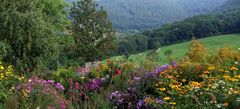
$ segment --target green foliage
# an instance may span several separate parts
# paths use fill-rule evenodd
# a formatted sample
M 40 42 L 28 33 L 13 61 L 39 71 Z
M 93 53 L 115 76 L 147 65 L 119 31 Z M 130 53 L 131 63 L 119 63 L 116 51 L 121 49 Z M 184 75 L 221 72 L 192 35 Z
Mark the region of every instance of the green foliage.
M 185 20 L 169 24 L 164 25 L 158 29 L 150 30 L 145 31 L 141 33 L 137 33 L 136 36 L 143 36 L 146 43 L 144 49 L 150 50 L 151 49 L 155 49 L 159 47 L 159 45 L 164 46 L 178 43 L 191 40 L 194 35 L 197 39 L 202 38 L 209 37 L 215 35 L 231 33 L 239 33 L 240 31 L 240 25 L 239 27 L 240 21 L 240 10 L 236 10 L 234 11 L 229 11 L 225 13 L 218 14 L 206 15 L 195 16 L 191 18 L 185 19 Z M 122 48 L 126 45 L 131 45 L 128 49 L 126 46 L 124 50 L 120 49 L 119 49 L 118 54 L 125 54 L 129 53 L 125 51 L 134 51 L 129 54 L 141 52 L 140 50 L 132 50 L 132 45 L 134 48 L 143 47 L 143 44 L 134 43 L 136 42 L 134 41 L 140 39 L 144 39 L 142 37 L 134 37 L 134 40 L 130 40 L 132 38 L 127 38 L 133 36 L 128 36 L 128 37 L 122 38 L 119 42 L 119 48 Z M 128 40 L 130 41 L 124 41 Z
M 58 49 L 58 45 L 56 39 L 57 34 L 65 28 L 63 23 L 67 22 L 64 10 L 65 6 L 65 2 L 62 0 L 56 0 L 52 1 L 46 0 L 17 0 L 19 1 L 12 0 L 4 1 L 6 0 L 1 0 L 0 9 L 0 41 L 4 43 L 9 46 L 9 53 L 3 58 L 4 62 L 9 63 L 15 66 L 17 70 L 22 71 L 28 69 L 32 70 L 40 66 L 45 66 L 51 61 L 55 60 L 59 53 Z
M 80 80 L 81 78 L 77 75 L 76 70 L 75 68 L 60 68 L 55 72 L 54 73 L 51 79 L 52 79 L 63 84 L 65 86 L 67 86 L 68 82 L 68 79 L 71 78 L 75 80 Z
M 148 50 L 148 43 L 147 39 L 148 41 L 147 37 L 141 34 L 134 34 L 136 35 L 125 37 L 127 38 L 120 38 L 118 42 L 117 51 L 116 49 L 116 54 L 121 54 L 128 55 L 134 53 L 142 52 Z
M 6 43 L 0 42 L 0 60 L 2 60 L 2 57 L 6 57 L 8 53 L 9 54 L 11 51 L 10 50 L 10 46 L 5 44 Z
M 99 10 L 96 9 L 96 5 L 94 1 L 92 0 L 83 0 L 81 1 L 75 2 L 71 10 L 70 14 L 72 18 L 73 22 L 72 23 L 72 29 L 74 40 L 74 53 L 73 55 L 77 58 L 82 58 L 87 61 L 93 61 L 102 57 L 109 53 L 110 50 L 114 49 L 115 43 L 115 32 L 113 31 L 111 23 L 107 20 L 107 14 L 102 8 Z
M 199 40 L 204 46 L 204 47 L 208 49 L 209 52 L 208 53 L 210 54 L 218 52 L 219 47 L 220 48 L 223 48 L 224 46 L 228 46 L 236 50 L 237 49 L 239 48 L 239 44 L 238 44 L 240 39 L 239 34 L 227 34 L 225 35 L 220 35 L 204 38 Z M 178 43 L 180 44 L 175 44 L 167 46 L 161 47 L 159 52 L 158 54 L 158 58 L 161 58 L 156 62 L 160 64 L 168 63 L 169 61 L 169 56 L 165 55 L 165 51 L 166 52 L 169 50 L 173 51 L 173 52 L 170 59 L 172 58 L 177 60 L 180 59 L 185 56 L 189 49 L 190 44 L 191 46 L 191 41 L 187 41 L 189 42 Z M 147 51 L 142 53 L 141 54 L 143 55 L 135 54 L 129 55 L 129 59 L 133 59 L 131 60 L 136 63 L 140 63 L 146 60 L 146 54 L 149 52 Z M 112 57 L 112 59 L 116 59 L 116 58 L 120 59 L 124 57 L 123 56 L 120 56 L 116 57 Z M 214 59 L 214 57 L 212 57 L 210 60 Z M 238 60 L 240 59 L 238 54 Z

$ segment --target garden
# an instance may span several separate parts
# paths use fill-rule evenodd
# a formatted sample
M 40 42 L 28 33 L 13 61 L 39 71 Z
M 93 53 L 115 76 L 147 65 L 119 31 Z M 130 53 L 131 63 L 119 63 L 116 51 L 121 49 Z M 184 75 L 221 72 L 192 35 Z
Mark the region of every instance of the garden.
M 193 41 L 186 56 L 179 60 L 174 60 L 173 58 L 169 58 L 169 64 L 161 65 L 157 64 L 153 59 L 147 59 L 141 63 L 136 63 L 133 61 L 127 59 L 117 60 L 109 59 L 93 67 L 78 66 L 72 67 L 62 67 L 52 73 L 47 73 L 44 75 L 33 74 L 29 75 L 20 75 L 24 73 L 14 73 L 14 65 L 8 65 L 1 62 L 0 65 L 0 84 L 1 88 L 0 93 L 0 108 L 13 109 L 97 109 L 179 109 L 187 109 L 191 108 L 200 109 L 204 108 L 211 109 L 239 109 L 240 107 L 240 54 L 240 50 L 235 50 L 228 47 L 224 47 L 218 50 L 218 52 L 214 54 L 208 52 L 200 42 L 196 41 Z

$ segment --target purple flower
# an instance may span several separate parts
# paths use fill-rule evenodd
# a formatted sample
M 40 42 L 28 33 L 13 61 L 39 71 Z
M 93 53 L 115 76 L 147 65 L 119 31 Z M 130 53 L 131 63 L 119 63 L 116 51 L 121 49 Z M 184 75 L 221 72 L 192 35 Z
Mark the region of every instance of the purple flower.
M 60 105 L 60 109 L 65 109 L 66 107 L 64 102 L 61 102 Z
M 90 82 L 84 84 L 86 85 L 84 85 L 86 89 L 90 91 L 97 90 L 100 88 L 101 83 L 101 79 L 95 79 Z
M 170 67 L 170 65 L 168 64 L 164 64 L 166 65 L 163 65 L 159 67 L 154 71 L 158 74 L 159 74 Z
M 47 80 L 48 83 L 53 84 L 54 84 L 55 81 L 53 80 Z
M 172 61 L 171 63 L 173 67 L 177 67 L 177 65 L 176 61 Z
M 66 89 L 59 83 L 57 83 L 56 82 L 55 87 L 63 91 Z
M 134 77 L 134 80 L 138 81 L 141 80 L 141 77 Z
M 136 109 L 137 108 L 138 109 L 143 109 L 141 108 L 146 107 L 146 105 L 143 99 L 142 99 L 138 101 Z
M 156 77 L 157 75 L 157 73 L 153 72 L 148 72 L 148 74 L 147 72 L 145 76 L 148 78 Z
M 162 100 L 163 99 L 157 98 L 156 97 L 155 101 L 160 104 L 164 104 L 166 102 Z

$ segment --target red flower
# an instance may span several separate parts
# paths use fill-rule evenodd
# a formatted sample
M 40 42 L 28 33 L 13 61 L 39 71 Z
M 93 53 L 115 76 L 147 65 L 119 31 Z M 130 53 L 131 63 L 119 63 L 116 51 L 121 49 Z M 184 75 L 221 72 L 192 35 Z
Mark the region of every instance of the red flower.
M 116 69 L 115 72 L 116 75 L 120 75 L 122 72 L 120 69 Z

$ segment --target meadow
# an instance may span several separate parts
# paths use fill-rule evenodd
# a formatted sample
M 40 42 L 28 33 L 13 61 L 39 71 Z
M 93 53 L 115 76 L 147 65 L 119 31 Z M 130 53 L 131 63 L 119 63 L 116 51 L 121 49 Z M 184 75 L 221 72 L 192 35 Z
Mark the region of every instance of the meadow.
M 234 49 L 238 49 L 240 44 L 240 34 L 227 34 L 225 35 L 218 35 L 210 37 L 199 39 L 204 46 L 209 50 L 209 53 L 214 53 L 224 46 L 226 46 L 230 47 Z M 175 44 L 168 46 L 160 47 L 159 52 L 156 54 L 159 58 L 157 62 L 157 63 L 162 64 L 167 63 L 168 61 L 168 57 L 165 53 L 170 50 L 173 58 L 177 59 L 176 60 L 180 59 L 185 56 L 188 50 L 191 43 L 191 41 L 188 41 L 186 42 Z M 146 58 L 147 53 L 151 52 L 152 51 L 148 51 L 141 53 L 137 54 L 133 54 L 129 56 L 129 59 L 133 60 L 134 62 L 139 63 L 144 62 L 144 61 Z M 124 58 L 121 56 L 115 56 L 117 57 L 112 57 L 113 60 L 120 60 Z M 155 51 L 157 51 L 156 49 Z

